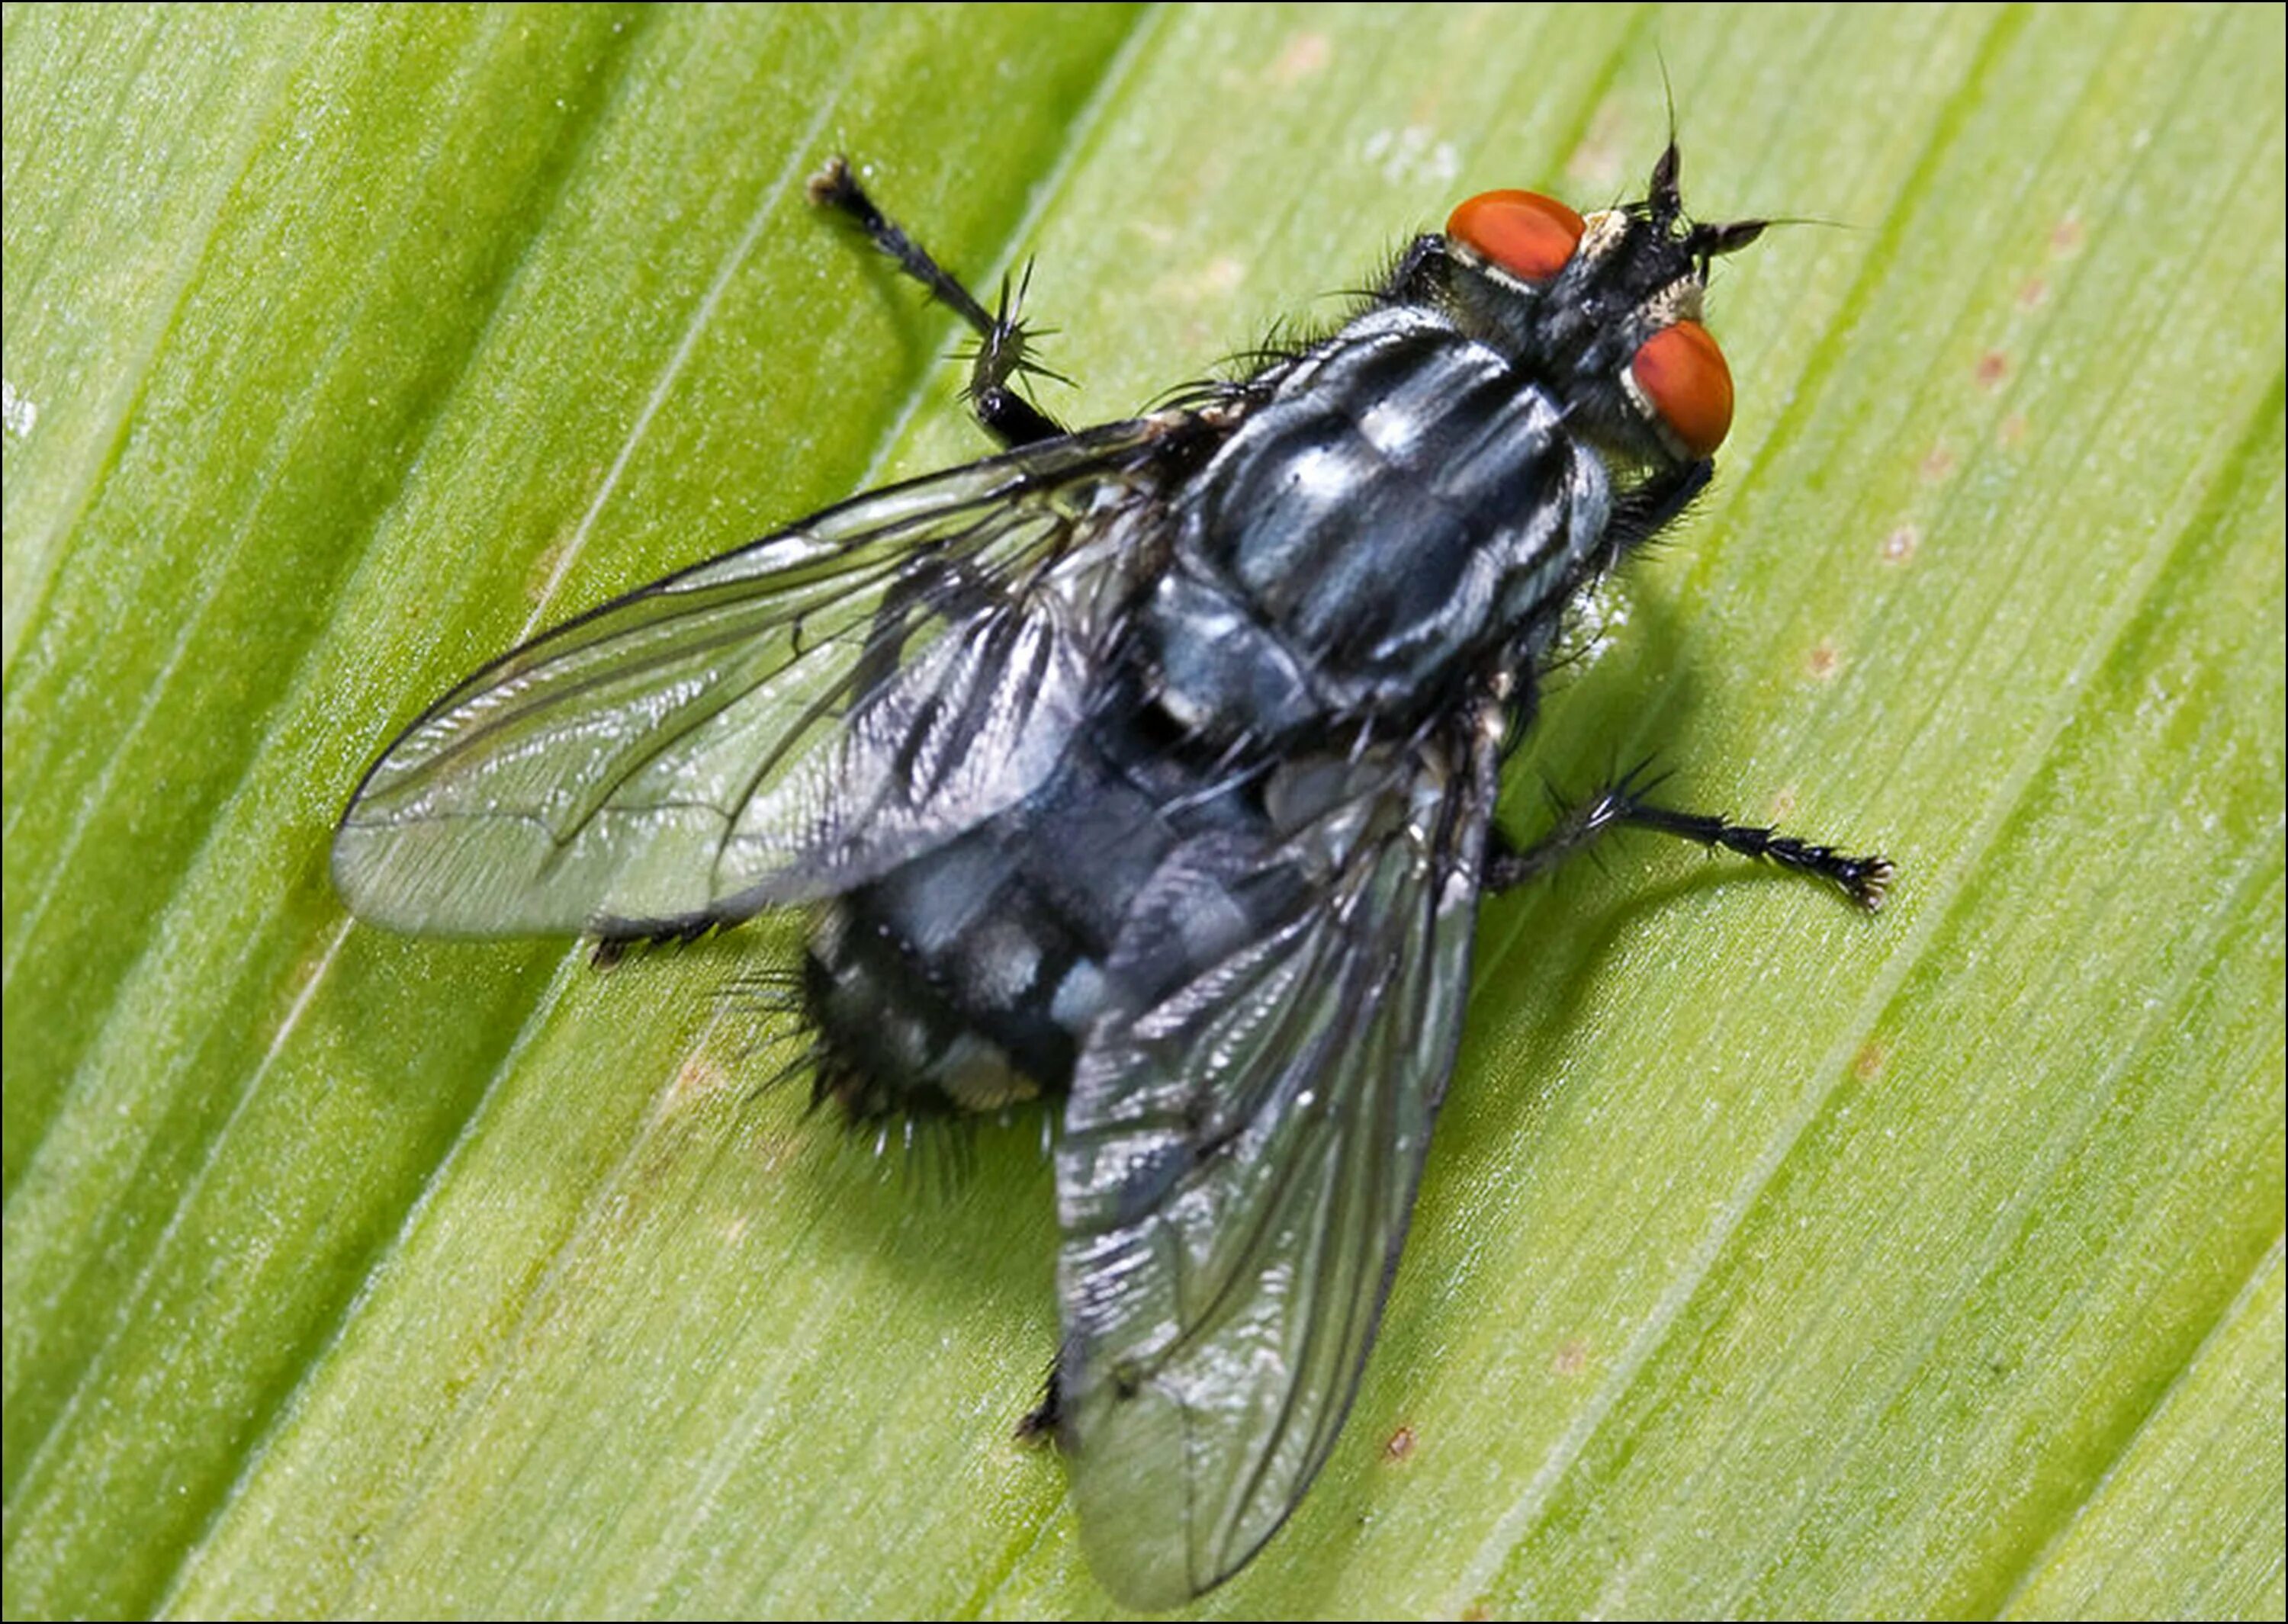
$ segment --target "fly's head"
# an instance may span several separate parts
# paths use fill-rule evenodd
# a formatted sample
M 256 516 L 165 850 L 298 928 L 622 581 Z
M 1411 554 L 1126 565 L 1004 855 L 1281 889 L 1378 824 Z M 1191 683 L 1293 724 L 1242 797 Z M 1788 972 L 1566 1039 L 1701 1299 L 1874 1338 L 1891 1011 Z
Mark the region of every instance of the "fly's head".
M 1525 191 L 1490 191 L 1466 200 L 1450 215 L 1444 233 L 1454 273 L 1449 292 L 1463 321 L 1559 399 L 1576 429 L 1603 449 L 1647 464 L 1708 459 L 1729 430 L 1733 400 L 1730 373 L 1720 351 L 1700 321 L 1709 262 L 1752 242 L 1768 222 L 1694 223 L 1685 217 L 1678 186 L 1679 153 L 1672 141 L 1654 167 L 1644 200 L 1583 216 L 1554 199 Z

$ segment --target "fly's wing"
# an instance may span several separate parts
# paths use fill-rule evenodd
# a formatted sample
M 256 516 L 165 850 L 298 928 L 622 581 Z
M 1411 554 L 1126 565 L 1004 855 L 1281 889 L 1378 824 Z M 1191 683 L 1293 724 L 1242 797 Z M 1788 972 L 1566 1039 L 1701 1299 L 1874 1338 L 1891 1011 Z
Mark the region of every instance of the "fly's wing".
M 1450 1073 L 1463 1009 L 1484 841 L 1495 796 L 1498 732 L 1490 716 L 1451 749 L 1418 750 L 1371 796 L 1337 804 L 1249 877 L 1229 872 L 1234 853 L 1201 842 L 1188 875 L 1163 870 L 1124 930 L 1113 965 L 1215 931 L 1207 899 L 1221 897 L 1232 945 L 1133 1016 L 1113 1015 L 1093 1030 L 1079 1061 L 1057 1158 L 1063 1332 L 1055 1407 L 1091 1569 L 1126 1604 L 1166 1607 L 1204 1591 L 1243 1565 L 1286 1517 L 1325 1459 L 1351 1402 L 1407 1228 L 1433 1120 Z
M 859 884 L 1021 799 L 1047 776 L 1077 721 L 1133 575 L 1136 530 L 1149 523 L 1184 417 L 1164 416 L 1107 426 L 860 497 L 773 537 L 648 586 L 526 644 L 455 689 L 389 747 L 357 790 L 335 836 L 336 886 L 359 918 L 409 931 L 472 935 L 595 931 L 618 935 L 688 931 Z

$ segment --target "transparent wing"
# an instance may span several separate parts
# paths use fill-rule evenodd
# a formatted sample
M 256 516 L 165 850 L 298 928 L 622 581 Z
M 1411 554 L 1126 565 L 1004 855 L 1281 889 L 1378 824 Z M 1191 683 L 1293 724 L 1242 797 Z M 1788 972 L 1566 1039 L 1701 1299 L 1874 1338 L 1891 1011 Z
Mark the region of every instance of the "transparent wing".
M 1334 807 L 1284 850 L 1306 875 L 1301 904 L 1132 1018 L 1113 1018 L 1093 1032 L 1079 1062 L 1057 1159 L 1063 1334 L 1055 1408 L 1091 1568 L 1124 1604 L 1161 1608 L 1199 1594 L 1240 1566 L 1283 1522 L 1327 1455 L 1353 1397 L 1406 1231 L 1433 1120 L 1451 1067 L 1461 1019 L 1485 831 L 1496 793 L 1493 734 L 1482 731 L 1452 749 L 1419 751 L 1374 797 Z M 1172 898 L 1213 892 L 1230 854 L 1202 852 L 1200 875 L 1153 887 Z M 1134 924 L 1147 934 L 1160 930 L 1144 905 Z
M 645 588 L 526 644 L 450 693 L 386 749 L 354 796 L 336 835 L 332 867 L 338 890 L 360 918 L 410 931 L 477 935 L 593 930 L 618 934 L 692 929 L 861 883 L 1017 801 L 1045 780 L 1076 723 L 1131 582 L 1136 528 L 1149 522 L 1180 417 L 1164 416 L 1108 426 L 862 496 L 783 533 Z

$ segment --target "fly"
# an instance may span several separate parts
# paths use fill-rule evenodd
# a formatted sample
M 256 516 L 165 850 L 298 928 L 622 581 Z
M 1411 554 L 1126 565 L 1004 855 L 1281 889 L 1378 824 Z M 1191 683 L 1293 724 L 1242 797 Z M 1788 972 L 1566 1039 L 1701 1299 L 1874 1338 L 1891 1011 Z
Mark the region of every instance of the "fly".
M 1706 485 L 1733 412 L 1730 373 L 1701 315 L 1709 261 L 1754 241 L 1765 222 L 1692 223 L 1683 212 L 1672 142 L 1639 202 L 1585 215 L 1529 191 L 1482 193 L 1410 245 L 1347 322 L 1129 420 L 1068 431 L 1021 392 L 1037 363 L 1008 297 L 990 311 L 881 211 L 839 159 L 811 187 L 977 334 L 967 400 L 1000 455 L 862 496 L 591 611 L 482 669 L 416 720 L 365 775 L 335 834 L 334 882 L 359 919 L 450 936 L 588 932 L 600 947 L 692 937 L 777 907 L 808 913 L 802 998 L 820 1038 L 815 1092 L 864 1124 L 1046 1099 L 1054 1112 L 1061 1343 L 1045 1402 L 1028 1423 L 1062 1448 L 1092 1570 L 1124 1603 L 1166 1607 L 1219 1583 L 1272 1537 L 1328 1457 L 1366 1361 L 1457 1050 L 1478 899 L 1525 883 L 1620 828 L 1647 828 L 1781 864 L 1879 907 L 1890 864 L 1659 803 L 1645 773 L 1625 774 L 1522 846 L 1494 822 L 1500 764 L 1528 726 L 1569 606 L 1680 513 Z

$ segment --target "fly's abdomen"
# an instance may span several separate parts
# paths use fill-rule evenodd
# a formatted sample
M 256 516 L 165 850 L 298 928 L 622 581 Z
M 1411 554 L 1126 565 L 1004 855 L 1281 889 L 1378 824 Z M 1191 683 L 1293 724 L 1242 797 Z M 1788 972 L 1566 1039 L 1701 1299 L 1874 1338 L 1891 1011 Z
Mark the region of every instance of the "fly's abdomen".
M 982 910 L 964 901 L 947 913 L 943 892 L 973 878 L 965 853 L 950 850 L 918 860 L 882 881 L 826 903 L 814 926 L 805 972 L 806 1002 L 824 1048 L 815 1090 L 840 1105 L 854 1120 L 992 1110 L 1032 1097 L 1069 1076 L 1073 1056 L 1072 1035 L 1046 1015 L 1054 999 L 1055 958 L 1075 958 L 1058 936 L 1007 910 L 1006 885 L 980 894 Z
M 1302 894 L 1297 876 L 1266 857 L 1275 836 L 1255 787 L 1169 743 L 1156 714 L 1139 702 L 1077 741 L 1053 781 L 1024 804 L 822 907 L 806 966 L 806 997 L 829 1056 L 819 1087 L 861 1121 L 897 1114 L 989 1110 L 1065 1089 L 1087 1026 L 1115 1004 L 1139 1009 L 1228 953 Z
M 1577 583 L 1610 511 L 1603 463 L 1568 436 L 1557 402 L 1502 356 L 1423 308 L 1385 308 L 1360 319 L 1294 368 L 1184 494 L 1174 565 L 1156 591 L 1148 618 L 1169 713 L 1207 736 L 1276 739 L 1363 717 L 1408 720 L 1450 697 L 1450 677 L 1504 642 Z

